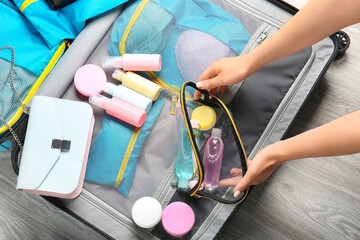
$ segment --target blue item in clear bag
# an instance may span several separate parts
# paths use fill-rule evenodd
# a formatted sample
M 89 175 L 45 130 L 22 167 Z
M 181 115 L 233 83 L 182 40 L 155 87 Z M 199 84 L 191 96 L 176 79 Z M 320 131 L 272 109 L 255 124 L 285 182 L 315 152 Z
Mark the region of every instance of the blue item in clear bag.
M 178 188 L 187 190 L 189 186 L 189 181 L 193 176 L 193 165 L 192 154 L 193 152 L 191 144 L 188 133 L 186 128 L 182 128 L 180 131 L 180 138 L 176 163 L 176 174 L 178 178 Z

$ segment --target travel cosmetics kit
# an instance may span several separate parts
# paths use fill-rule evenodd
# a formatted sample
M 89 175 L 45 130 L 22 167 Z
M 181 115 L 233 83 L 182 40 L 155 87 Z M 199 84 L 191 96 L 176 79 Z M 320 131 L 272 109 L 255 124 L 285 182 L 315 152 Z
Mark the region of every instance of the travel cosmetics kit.
M 120 69 L 116 69 L 112 77 L 123 84 L 118 86 L 107 81 L 106 75 L 102 68 L 92 64 L 87 64 L 78 69 L 74 77 L 74 83 L 77 90 L 83 95 L 89 98 L 89 102 L 104 109 L 108 114 L 113 116 L 136 127 L 141 127 L 146 119 L 146 114 L 150 109 L 153 101 L 156 101 L 159 96 L 161 91 L 161 87 L 141 76 L 131 72 L 126 72 Z M 104 57 L 102 64 L 104 68 L 126 67 L 127 70 L 134 70 L 149 71 L 154 70 L 161 71 L 161 56 L 157 54 L 126 54 L 121 57 Z M 103 92 L 112 95 L 112 99 L 100 94 Z
M 121 57 L 103 57 L 102 68 L 92 64 L 85 65 L 78 69 L 74 77 L 74 85 L 81 94 L 89 98 L 90 103 L 102 108 L 110 115 L 136 127 L 142 126 L 150 109 L 161 93 L 161 86 L 131 71 L 161 71 L 161 56 L 157 54 L 126 54 Z M 132 207 L 132 218 L 137 225 L 144 228 L 152 228 L 161 221 L 164 228 L 170 235 L 179 237 L 190 231 L 194 224 L 195 216 L 190 206 L 182 202 L 173 202 L 163 209 L 156 199 L 149 197 L 144 197 L 137 200 Z M 192 111 L 191 118 L 194 130 L 198 131 L 198 142 L 201 136 L 209 136 L 205 142 L 203 159 L 204 171 L 204 188 L 208 191 L 215 191 L 218 186 L 224 146 L 221 128 L 214 128 L 216 117 L 215 111 L 210 106 L 199 105 Z M 183 122 L 182 113 L 177 105 L 176 113 L 178 120 L 178 132 L 180 137 L 176 162 L 177 187 L 182 190 L 192 188 L 194 181 L 198 181 L 196 172 L 197 168 L 187 129 Z M 112 77 L 122 83 L 117 85 L 107 81 L 106 75 L 103 68 L 115 68 Z M 108 97 L 100 93 L 104 92 L 113 97 Z

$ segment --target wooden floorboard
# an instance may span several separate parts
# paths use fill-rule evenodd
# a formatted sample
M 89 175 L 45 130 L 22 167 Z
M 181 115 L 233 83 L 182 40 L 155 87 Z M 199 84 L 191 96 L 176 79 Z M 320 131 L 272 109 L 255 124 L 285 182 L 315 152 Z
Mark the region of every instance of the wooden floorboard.
M 286 163 L 279 167 L 266 182 L 254 188 L 248 198 L 228 225 L 220 239 L 285 239 L 360 239 L 360 153 L 348 156 L 299 160 Z M 39 196 L 25 194 L 15 190 L 16 177 L 11 168 L 9 151 L 0 152 L 0 239 L 100 239 L 104 238 L 91 228 L 57 208 Z M 311 97 L 302 110 L 290 131 L 289 136 L 297 134 L 359 109 L 360 105 L 360 83 L 358 79 L 360 75 L 360 24 L 344 29 L 351 36 L 351 46 L 343 58 L 333 63 Z
M 10 151 L 0 153 L 0 240 L 23 239 L 98 239 L 104 239 L 101 235 L 80 221 L 71 216 L 53 205 L 48 201 L 38 195 L 28 194 L 15 190 L 16 176 L 11 167 L 10 158 Z

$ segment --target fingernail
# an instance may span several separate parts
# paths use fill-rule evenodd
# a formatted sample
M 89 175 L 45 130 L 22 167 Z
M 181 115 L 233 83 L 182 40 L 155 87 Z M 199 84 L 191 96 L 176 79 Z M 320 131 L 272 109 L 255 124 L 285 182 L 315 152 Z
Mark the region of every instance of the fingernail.
M 234 197 L 237 198 L 239 197 L 241 192 L 240 191 L 236 191 L 234 194 Z
M 204 87 L 204 83 L 200 82 L 199 82 L 195 85 L 199 88 L 200 88 Z

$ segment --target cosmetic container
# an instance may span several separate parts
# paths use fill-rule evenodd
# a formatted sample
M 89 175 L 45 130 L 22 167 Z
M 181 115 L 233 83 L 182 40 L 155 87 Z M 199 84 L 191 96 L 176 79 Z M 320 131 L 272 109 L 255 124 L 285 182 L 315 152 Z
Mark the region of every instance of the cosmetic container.
M 102 58 L 102 67 L 105 68 L 121 68 L 127 71 L 160 71 L 162 63 L 161 56 L 160 54 L 125 54 L 122 56 L 107 56 Z
M 221 137 L 222 129 L 217 128 L 213 128 L 212 133 L 210 137 L 207 141 L 205 145 L 204 156 L 203 160 L 204 172 L 204 182 L 205 190 L 211 191 L 215 190 L 218 186 L 223 155 L 224 145 Z
M 160 94 L 161 90 L 161 86 L 139 75 L 132 72 L 126 72 L 120 69 L 116 69 L 112 75 L 112 77 L 122 82 L 122 85 L 131 89 L 149 98 L 153 101 L 156 101 Z
M 199 121 L 200 128 L 198 129 L 201 131 L 207 131 L 211 129 L 214 125 L 216 121 L 216 114 L 214 110 L 211 107 L 207 106 L 201 106 L 194 109 L 191 115 L 191 119 L 195 119 Z
M 124 86 L 122 85 L 116 85 L 112 83 L 108 82 L 104 85 L 103 91 L 111 95 L 115 98 L 122 100 L 142 109 L 147 113 L 150 109 L 152 105 L 152 100 L 149 98 Z
M 166 232 L 173 236 L 177 237 L 181 237 L 187 233 L 192 229 L 195 222 L 195 216 L 194 212 L 191 207 L 187 204 L 183 202 L 174 202 L 165 207 L 162 216 L 162 224 Z
M 151 228 L 153 227 L 160 222 L 162 215 L 162 209 L 161 205 L 157 199 L 150 197 L 143 197 L 135 201 L 132 207 L 131 213 L 133 221 L 139 226 L 143 228 Z
M 143 110 L 137 107 L 119 99 L 113 98 L 108 98 L 102 95 L 96 94 L 90 96 L 89 102 L 106 110 L 106 112 L 110 115 L 130 124 L 136 127 L 141 127 L 146 119 L 146 112 Z
M 87 97 L 94 94 L 100 94 L 102 91 L 107 79 L 105 72 L 98 66 L 93 64 L 86 64 L 78 69 L 75 74 L 74 77 L 74 84 L 77 90 L 83 95 Z

